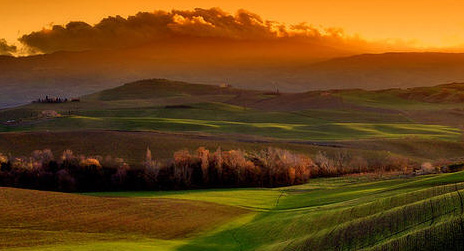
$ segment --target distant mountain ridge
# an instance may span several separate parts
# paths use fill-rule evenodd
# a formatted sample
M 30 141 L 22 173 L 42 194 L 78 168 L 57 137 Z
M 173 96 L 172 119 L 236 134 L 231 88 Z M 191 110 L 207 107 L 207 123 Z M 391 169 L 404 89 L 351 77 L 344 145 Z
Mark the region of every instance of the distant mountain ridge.
M 306 60 L 293 58 L 286 61 L 277 61 L 256 56 L 249 57 L 231 58 L 211 52 L 204 52 L 204 57 L 199 59 L 193 56 L 184 55 L 180 48 L 171 54 L 160 54 L 156 52 L 145 54 L 129 50 L 116 53 L 111 51 L 62 52 L 45 55 L 17 58 L 4 56 L 0 57 L 0 108 L 24 104 L 46 95 L 68 97 L 79 96 L 114 87 L 140 79 L 157 78 L 164 78 L 182 81 L 218 85 L 222 83 L 229 84 L 237 88 L 263 90 L 274 90 L 278 89 L 282 92 L 301 92 L 313 90 L 344 89 L 362 88 L 371 90 L 428 86 L 453 82 L 464 82 L 464 54 L 442 53 L 401 53 L 367 54 L 325 60 L 310 58 Z

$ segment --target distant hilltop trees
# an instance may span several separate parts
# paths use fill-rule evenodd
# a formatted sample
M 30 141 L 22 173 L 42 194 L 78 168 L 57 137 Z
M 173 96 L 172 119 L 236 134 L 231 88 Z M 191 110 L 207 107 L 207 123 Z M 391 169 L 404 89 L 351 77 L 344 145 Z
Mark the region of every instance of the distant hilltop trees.
M 80 98 L 71 98 L 71 99 L 59 97 L 49 97 L 48 95 L 44 98 L 40 98 L 36 100 L 35 100 L 31 103 L 58 103 L 75 102 L 80 102 Z

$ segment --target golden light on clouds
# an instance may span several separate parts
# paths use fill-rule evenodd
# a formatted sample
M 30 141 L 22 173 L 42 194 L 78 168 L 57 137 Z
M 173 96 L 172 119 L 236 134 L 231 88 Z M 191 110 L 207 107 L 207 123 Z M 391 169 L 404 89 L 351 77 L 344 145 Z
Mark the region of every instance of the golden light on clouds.
M 225 1 L 199 0 L 195 1 L 179 0 L 165 1 L 143 0 L 124 1 L 120 0 L 107 1 L 99 0 L 66 1 L 58 0 L 46 0 L 42 1 L 30 0 L 15 1 L 11 0 L 3 0 L 0 10 L 0 39 L 4 38 L 11 43 L 21 36 L 54 24 L 65 24 L 71 21 L 82 21 L 92 24 L 98 23 L 101 19 L 110 16 L 120 15 L 124 17 L 135 14 L 140 11 L 169 10 L 174 9 L 191 10 L 197 7 L 204 8 L 219 7 L 227 12 L 234 13 L 239 9 L 245 9 L 261 15 L 264 19 L 294 24 L 305 22 L 317 26 L 343 28 L 347 34 L 357 34 L 368 40 L 380 40 L 399 41 L 403 43 L 411 43 L 418 47 L 456 47 L 464 44 L 464 16 L 462 12 L 464 8 L 464 1 L 454 0 L 408 0 L 402 1 L 380 0 L 326 0 L 322 1 L 300 0 L 272 1 L 255 1 L 243 0 Z

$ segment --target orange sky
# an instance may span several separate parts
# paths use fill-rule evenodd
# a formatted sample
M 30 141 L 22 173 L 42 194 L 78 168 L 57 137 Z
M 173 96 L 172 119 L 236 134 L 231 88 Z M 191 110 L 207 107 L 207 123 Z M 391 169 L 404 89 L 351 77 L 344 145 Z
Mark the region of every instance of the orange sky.
M 94 24 L 104 17 L 118 14 L 124 16 L 132 15 L 139 11 L 152 11 L 156 9 L 165 10 L 219 7 L 228 12 L 233 12 L 242 8 L 256 13 L 267 19 L 288 23 L 294 23 L 305 22 L 326 27 L 341 27 L 349 34 L 358 34 L 362 37 L 369 40 L 400 39 L 404 41 L 417 41 L 417 47 L 447 47 L 464 45 L 464 0 L 406 0 L 402 1 L 390 0 L 295 0 L 275 1 L 225 0 L 221 1 L 203 0 L 190 1 L 186 0 L 129 0 L 84 0 L 76 1 L 54 0 L 0 0 L 0 38 L 5 38 L 10 42 L 14 42 L 20 35 L 49 26 L 50 23 L 63 24 L 73 20 L 83 21 Z

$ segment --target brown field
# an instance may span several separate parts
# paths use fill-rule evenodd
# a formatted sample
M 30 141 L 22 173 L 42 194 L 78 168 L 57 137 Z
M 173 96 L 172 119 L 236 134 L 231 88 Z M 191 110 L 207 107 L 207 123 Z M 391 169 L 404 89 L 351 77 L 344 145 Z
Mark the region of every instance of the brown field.
M 313 155 L 320 151 L 332 154 L 339 152 L 346 152 L 367 158 L 375 158 L 391 153 L 420 161 L 434 161 L 442 158 L 451 159 L 461 157 L 464 150 L 464 142 L 413 138 L 405 139 L 383 139 L 342 141 L 326 143 L 304 141 L 300 142 L 277 140 L 239 135 L 234 135 L 234 140 L 227 136 L 214 136 L 206 134 L 191 134 L 160 132 L 135 132 L 113 131 L 74 131 L 72 132 L 34 132 L 0 133 L 0 153 L 9 154 L 16 156 L 29 156 L 34 150 L 43 149 L 51 149 L 56 157 L 60 157 L 64 150 L 70 149 L 75 153 L 90 156 L 95 155 L 119 157 L 124 159 L 132 166 L 140 165 L 145 158 L 146 148 L 150 147 L 154 158 L 161 159 L 171 158 L 174 152 L 182 149 L 195 150 L 201 147 L 213 150 L 220 147 L 224 150 L 240 149 L 248 151 L 256 151 L 270 147 L 282 148 L 301 153 Z
M 331 147 L 316 146 L 309 144 L 298 144 L 279 141 L 262 139 L 250 137 L 238 136 L 233 140 L 226 136 L 222 137 L 214 137 L 209 135 L 148 132 L 97 131 L 76 131 L 72 132 L 38 132 L 16 133 L 0 133 L 0 153 L 24 156 L 29 156 L 33 150 L 48 148 L 52 150 L 56 157 L 60 156 L 64 150 L 71 149 L 77 154 L 110 156 L 124 158 L 129 164 L 138 165 L 144 160 L 147 146 L 152 150 L 153 157 L 158 158 L 170 158 L 175 151 L 182 149 L 196 150 L 200 147 L 205 147 L 213 150 L 220 146 L 223 150 L 239 149 L 250 150 L 258 150 L 271 146 L 304 152 L 316 153 L 318 150 L 331 149 Z
M 8 188 L 0 188 L 0 248 L 13 247 L 22 247 L 75 242 L 150 239 L 172 239 L 187 238 L 211 229 L 234 218 L 247 213 L 245 209 L 205 202 L 170 199 L 116 198 L 102 198 L 79 195 L 36 191 Z

